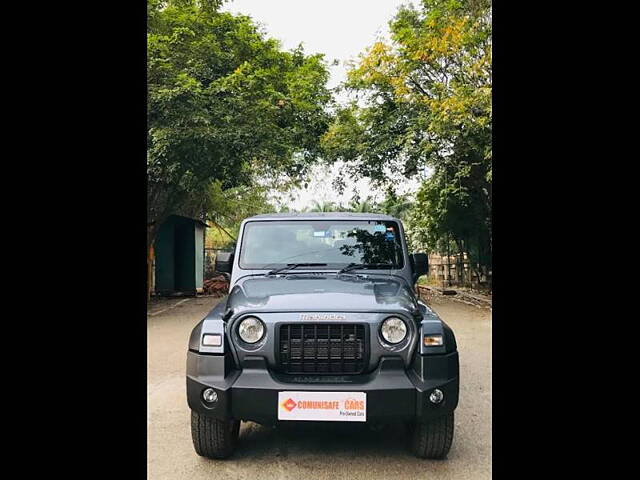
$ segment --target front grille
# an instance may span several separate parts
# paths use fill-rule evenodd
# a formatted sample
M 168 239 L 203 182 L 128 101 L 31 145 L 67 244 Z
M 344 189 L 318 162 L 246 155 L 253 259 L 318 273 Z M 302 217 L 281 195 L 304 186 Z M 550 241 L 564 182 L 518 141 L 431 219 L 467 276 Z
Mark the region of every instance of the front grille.
M 365 326 L 358 324 L 298 324 L 282 324 L 279 329 L 279 365 L 282 372 L 294 374 L 305 373 L 330 374 L 360 374 L 365 368 L 367 360 L 367 353 L 365 331 Z

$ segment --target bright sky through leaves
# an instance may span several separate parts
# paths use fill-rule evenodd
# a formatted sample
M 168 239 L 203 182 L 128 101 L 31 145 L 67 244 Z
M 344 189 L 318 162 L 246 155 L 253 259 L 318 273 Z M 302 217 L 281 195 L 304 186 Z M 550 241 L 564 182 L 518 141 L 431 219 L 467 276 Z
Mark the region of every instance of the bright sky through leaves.
M 224 5 L 223 10 L 248 15 L 261 25 L 269 36 L 281 41 L 284 49 L 292 49 L 303 43 L 306 53 L 324 53 L 328 63 L 338 59 L 339 64 L 330 68 L 331 76 L 329 88 L 335 87 L 345 80 L 347 68 L 346 62 L 357 59 L 357 56 L 381 37 L 388 38 L 388 23 L 395 14 L 400 5 L 408 3 L 407 0 L 233 0 Z M 286 201 L 291 208 L 300 209 L 311 206 L 312 200 L 329 201 L 347 204 L 356 189 L 362 198 L 378 193 L 371 190 L 368 180 L 364 179 L 357 182 L 347 181 L 347 188 L 343 196 L 336 196 L 331 187 L 331 168 L 327 169 L 318 166 L 308 188 L 293 192 L 293 200 Z M 404 191 L 413 191 L 417 188 L 418 182 L 406 182 Z M 338 96 L 338 101 L 343 101 L 348 97 Z
M 396 12 L 399 6 L 408 2 L 405 0 L 233 0 L 224 5 L 223 10 L 249 15 L 264 27 L 269 36 L 280 40 L 285 49 L 292 49 L 302 42 L 307 53 L 324 53 L 328 62 L 337 59 L 341 64 L 331 68 L 332 76 L 329 86 L 334 87 L 344 80 L 346 71 L 344 62 L 353 59 L 380 36 L 388 36 L 388 23 Z

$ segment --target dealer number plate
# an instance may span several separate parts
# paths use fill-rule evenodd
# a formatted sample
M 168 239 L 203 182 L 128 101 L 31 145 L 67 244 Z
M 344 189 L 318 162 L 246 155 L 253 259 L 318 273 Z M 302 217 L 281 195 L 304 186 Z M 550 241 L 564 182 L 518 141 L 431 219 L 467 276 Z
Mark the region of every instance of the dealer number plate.
M 347 421 L 366 422 L 366 392 L 309 392 L 287 391 L 278 393 L 278 420 L 315 421 Z

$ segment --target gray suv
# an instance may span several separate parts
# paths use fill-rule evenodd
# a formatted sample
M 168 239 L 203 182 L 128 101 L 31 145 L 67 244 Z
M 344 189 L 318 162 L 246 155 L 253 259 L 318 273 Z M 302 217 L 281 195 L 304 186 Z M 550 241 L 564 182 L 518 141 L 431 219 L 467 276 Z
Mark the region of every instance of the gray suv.
M 336 213 L 260 215 L 243 220 L 235 252 L 217 255 L 216 270 L 227 275 L 230 281 L 229 294 L 191 331 L 187 363 L 187 398 L 191 412 L 191 428 L 195 451 L 202 456 L 219 459 L 232 455 L 238 439 L 240 420 L 272 425 L 282 422 L 366 422 L 372 424 L 399 422 L 408 426 L 412 451 L 422 458 L 445 458 L 453 441 L 454 411 L 458 403 L 459 367 L 455 333 L 427 306 L 416 297 L 415 284 L 428 270 L 426 254 L 408 252 L 402 222 L 390 216 L 377 214 Z

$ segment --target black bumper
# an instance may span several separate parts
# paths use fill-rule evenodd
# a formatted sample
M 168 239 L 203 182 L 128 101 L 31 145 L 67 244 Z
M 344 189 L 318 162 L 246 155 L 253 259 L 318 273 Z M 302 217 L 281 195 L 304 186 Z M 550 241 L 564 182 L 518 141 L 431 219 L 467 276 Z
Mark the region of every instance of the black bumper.
M 245 367 L 242 371 L 229 368 L 231 357 L 220 355 L 202 355 L 189 351 L 187 363 L 187 395 L 189 407 L 203 414 L 218 418 L 248 420 L 263 424 L 277 423 L 278 393 L 282 391 L 342 391 L 365 392 L 367 400 L 367 422 L 378 423 L 414 420 L 429 420 L 452 412 L 458 404 L 459 379 L 458 353 L 426 356 L 417 356 L 411 368 L 407 370 L 400 358 L 383 357 L 377 369 L 370 374 L 328 377 L 309 375 L 279 375 L 268 370 L 265 359 L 260 356 L 245 360 Z M 208 388 L 214 388 L 217 394 L 217 401 L 212 408 L 202 400 L 202 392 Z M 444 400 L 438 405 L 429 402 L 429 396 L 436 387 L 444 393 Z

